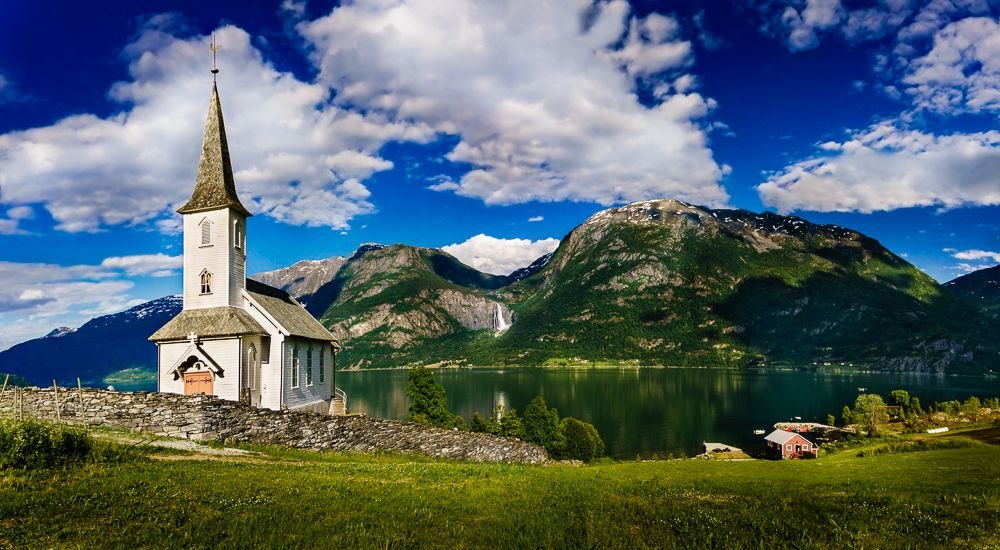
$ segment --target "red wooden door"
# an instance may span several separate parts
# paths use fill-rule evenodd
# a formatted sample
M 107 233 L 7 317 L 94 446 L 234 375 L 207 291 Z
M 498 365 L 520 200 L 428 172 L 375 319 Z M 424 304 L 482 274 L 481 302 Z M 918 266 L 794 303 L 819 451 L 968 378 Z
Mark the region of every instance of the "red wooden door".
M 213 381 L 211 372 L 193 372 L 184 374 L 184 395 L 204 394 L 213 395 Z

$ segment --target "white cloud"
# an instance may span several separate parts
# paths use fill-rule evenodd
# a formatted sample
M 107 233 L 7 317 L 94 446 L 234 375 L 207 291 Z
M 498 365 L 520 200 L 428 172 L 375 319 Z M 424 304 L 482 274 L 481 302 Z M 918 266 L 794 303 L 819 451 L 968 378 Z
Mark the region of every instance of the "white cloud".
M 759 6 L 764 15 L 770 22 L 765 24 L 765 29 L 780 35 L 782 39 L 791 51 L 807 50 L 816 47 L 819 43 L 818 32 L 833 28 L 840 24 L 846 18 L 846 11 L 839 0 L 786 0 L 775 2 L 766 2 Z
M 337 105 L 360 109 L 391 121 L 412 121 L 461 138 L 446 158 L 475 167 L 457 181 L 438 181 L 429 188 L 481 199 L 490 204 L 567 200 L 594 201 L 606 204 L 664 196 L 713 205 L 723 205 L 729 197 L 718 183 L 723 174 L 707 146 L 705 133 L 698 121 L 715 103 L 693 91 L 663 97 L 661 103 L 647 108 L 633 94 L 637 82 L 655 74 L 678 78 L 692 61 L 690 43 L 679 38 L 676 19 L 656 14 L 641 18 L 631 16 L 628 4 L 620 0 L 590 6 L 572 0 L 552 1 L 471 2 L 456 0 L 414 0 L 395 2 L 363 0 L 335 8 L 329 16 L 297 26 L 313 48 L 320 81 L 336 89 Z M 593 9 L 590 25 L 582 29 L 583 11 Z
M 181 257 L 159 254 L 107 257 L 97 265 L 60 266 L 55 264 L 0 261 L 0 326 L 5 327 L 0 333 L 0 351 L 22 341 L 44 335 L 57 326 L 78 326 L 92 317 L 119 311 L 146 301 L 133 298 L 127 294 L 135 287 L 131 277 L 160 277 L 174 275 L 183 263 Z
M 975 249 L 960 251 L 952 249 L 946 249 L 945 252 L 951 252 L 951 254 L 955 259 L 971 261 L 988 260 L 1000 265 L 1000 252 L 987 251 Z
M 1000 170 L 1000 131 L 938 136 L 914 130 L 902 129 L 894 122 L 884 122 L 857 133 L 843 143 L 825 143 L 820 147 L 830 154 L 791 164 L 756 188 L 763 202 L 783 212 L 798 210 L 868 212 L 918 206 L 957 207 L 967 205 L 1000 205 L 1000 189 L 996 177 Z
M 208 37 L 180 39 L 156 26 L 163 22 L 153 17 L 152 22 L 125 51 L 132 80 L 113 85 L 110 96 L 128 107 L 120 113 L 104 119 L 88 114 L 69 117 L 53 125 L 0 135 L 0 185 L 4 204 L 43 204 L 64 231 L 94 231 L 110 225 L 152 222 L 165 229 L 175 228 L 173 210 L 187 199 L 193 186 L 210 86 L 205 57 Z M 293 75 L 276 71 L 251 44 L 250 35 L 231 25 L 214 32 L 221 45 L 219 84 L 233 164 L 241 197 L 251 210 L 287 223 L 344 228 L 352 217 L 373 211 L 362 181 L 375 172 L 392 167 L 376 154 L 388 139 L 427 141 L 434 136 L 428 128 L 404 122 L 387 122 L 383 115 L 353 113 L 330 104 L 331 93 L 325 86 L 298 81 Z
M 35 213 L 30 206 L 20 206 L 7 209 L 4 217 L 0 217 L 0 235 L 20 235 L 29 234 L 20 225 L 20 221 L 33 218 Z
M 528 221 L 531 222 L 540 222 L 544 220 L 544 217 L 539 215 L 540 216 L 534 216 L 529 218 Z
M 916 58 L 909 64 L 903 81 L 916 107 L 944 113 L 991 111 L 1000 113 L 1000 22 L 992 18 L 974 17 L 949 24 L 935 33 L 932 48 L 926 55 Z
M 558 247 L 560 240 L 553 238 L 548 238 L 535 241 L 527 239 L 502 239 L 482 234 L 478 234 L 461 243 L 457 243 L 441 247 L 444 251 L 454 256 L 464 263 L 484 272 L 499 275 L 506 275 L 520 268 L 530 265 L 533 261 L 546 254 L 554 251 Z
M 174 270 L 181 268 L 183 264 L 183 256 L 169 256 L 165 254 L 160 253 L 156 254 L 104 258 L 99 267 L 107 269 L 120 269 L 125 271 L 126 275 L 131 276 L 143 275 L 166 276 L 173 274 Z
M 993 267 L 993 264 L 971 264 L 962 262 L 951 268 L 953 271 L 957 271 L 963 273 L 970 273 Z

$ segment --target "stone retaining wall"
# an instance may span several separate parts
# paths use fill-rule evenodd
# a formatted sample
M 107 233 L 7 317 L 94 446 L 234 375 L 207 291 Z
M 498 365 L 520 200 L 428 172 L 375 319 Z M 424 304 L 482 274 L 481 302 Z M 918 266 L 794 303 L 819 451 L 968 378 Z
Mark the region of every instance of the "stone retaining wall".
M 57 394 L 53 388 L 23 388 L 19 390 L 20 399 L 16 401 L 14 388 L 8 388 L 0 398 L 0 416 L 9 417 L 17 414 L 43 420 L 61 420 L 69 423 L 108 426 L 166 436 L 200 440 L 273 444 L 302 449 L 372 452 L 384 451 L 421 453 L 429 456 L 486 462 L 543 463 L 548 459 L 542 447 L 516 440 L 483 434 L 431 428 L 394 420 L 376 419 L 363 416 L 334 417 L 310 413 L 260 409 L 210 396 L 187 396 L 146 392 L 118 392 L 91 389 L 59 388 L 57 413 Z

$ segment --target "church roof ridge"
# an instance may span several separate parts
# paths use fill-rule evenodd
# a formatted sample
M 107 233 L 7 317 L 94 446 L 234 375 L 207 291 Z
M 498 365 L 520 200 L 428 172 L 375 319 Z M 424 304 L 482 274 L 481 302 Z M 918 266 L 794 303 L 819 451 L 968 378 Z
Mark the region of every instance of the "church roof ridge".
M 178 213 L 185 214 L 228 207 L 234 209 L 247 216 L 252 215 L 239 200 L 236 190 L 217 85 L 213 84 L 206 121 L 201 155 L 194 190 L 191 197 L 185 205 L 178 209 Z

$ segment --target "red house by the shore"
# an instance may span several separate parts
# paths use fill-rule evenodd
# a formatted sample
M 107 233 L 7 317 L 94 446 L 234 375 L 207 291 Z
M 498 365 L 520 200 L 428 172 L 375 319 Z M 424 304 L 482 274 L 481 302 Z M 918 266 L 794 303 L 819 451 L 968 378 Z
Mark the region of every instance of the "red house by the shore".
M 819 448 L 814 444 L 798 433 L 781 430 L 775 430 L 765 438 L 768 454 L 775 457 L 779 457 L 783 459 L 801 458 L 805 455 L 816 456 Z

